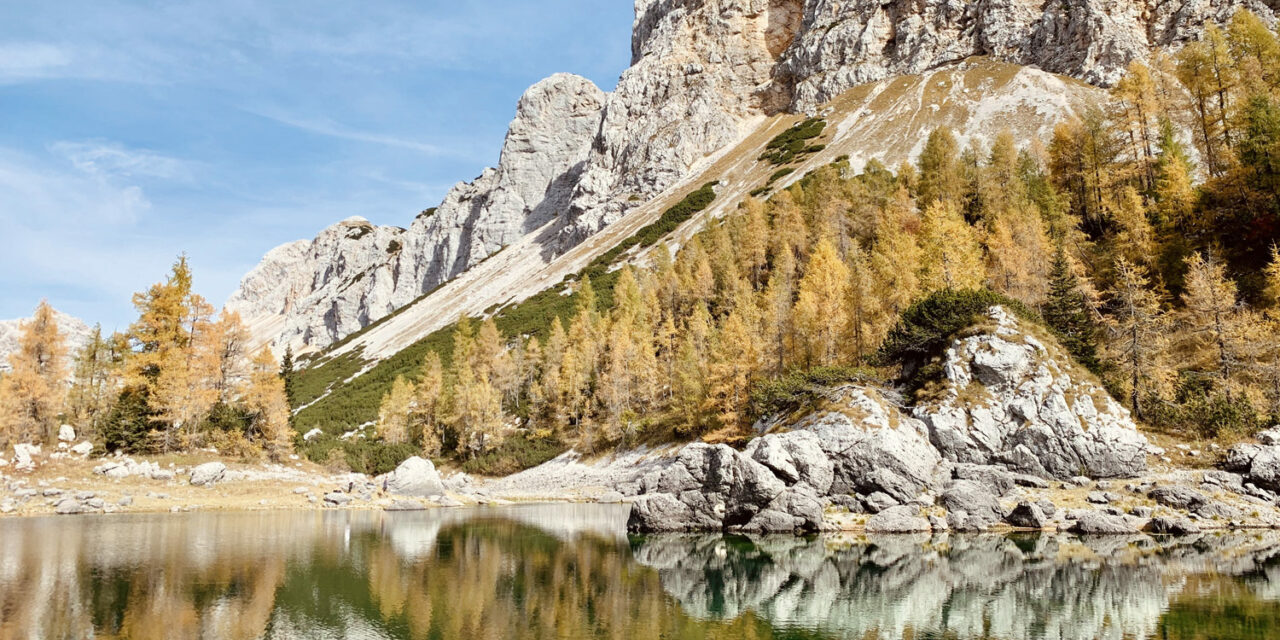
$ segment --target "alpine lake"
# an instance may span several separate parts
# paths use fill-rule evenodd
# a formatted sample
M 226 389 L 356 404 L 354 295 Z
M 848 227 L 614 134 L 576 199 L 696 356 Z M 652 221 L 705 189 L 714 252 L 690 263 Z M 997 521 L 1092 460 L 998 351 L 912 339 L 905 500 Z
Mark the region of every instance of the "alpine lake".
M 625 506 L 565 504 L 402 512 L 346 511 L 158 514 L 0 520 L 0 638 L 378 638 L 433 639 L 608 638 L 621 639 L 910 638 L 1088 639 L 1099 638 L 1280 638 L 1280 532 L 1211 533 L 1191 538 L 1160 538 L 1143 535 L 1088 538 L 1064 535 L 976 536 L 831 534 L 818 537 L 706 535 L 628 536 Z

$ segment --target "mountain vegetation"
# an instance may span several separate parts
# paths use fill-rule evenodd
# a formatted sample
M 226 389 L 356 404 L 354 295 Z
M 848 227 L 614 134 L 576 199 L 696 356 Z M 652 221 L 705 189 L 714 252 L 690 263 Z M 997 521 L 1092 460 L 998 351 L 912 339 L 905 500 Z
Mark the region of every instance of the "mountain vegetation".
M 4 414 L 0 443 L 53 443 L 62 424 L 71 423 L 81 435 L 100 441 L 108 450 L 146 453 L 169 452 L 211 446 L 230 454 L 279 460 L 292 452 L 294 439 L 284 378 L 274 356 L 267 349 L 249 353 L 247 332 L 236 313 L 214 314 L 213 307 L 192 290 L 192 275 L 185 258 L 179 258 L 167 279 L 133 296 L 139 316 L 127 332 L 105 337 L 99 328 L 79 352 L 69 356 L 48 304 L 42 302 L 32 321 L 24 326 L 20 350 L 11 357 L 13 372 L 0 379 L 0 407 Z

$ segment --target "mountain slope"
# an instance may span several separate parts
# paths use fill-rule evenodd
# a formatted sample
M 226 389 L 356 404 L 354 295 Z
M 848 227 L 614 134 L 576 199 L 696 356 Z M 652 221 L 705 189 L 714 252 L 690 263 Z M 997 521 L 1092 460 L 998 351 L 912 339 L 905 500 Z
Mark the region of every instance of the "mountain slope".
M 78 318 L 54 309 L 54 317 L 65 342 L 70 357 L 91 340 L 92 329 L 84 322 Z M 5 373 L 11 371 L 9 356 L 18 350 L 22 334 L 22 325 L 31 320 L 30 318 L 17 319 L 0 321 L 0 373 Z
M 760 122 L 789 113 L 812 113 L 858 86 L 904 74 L 921 74 L 975 55 L 1039 67 L 1102 85 L 1116 81 L 1129 61 L 1196 36 L 1206 21 L 1224 21 L 1236 8 L 1247 7 L 1270 21 L 1275 19 L 1274 1 L 1242 0 L 1117 2 L 1113 0 L 954 2 L 947 0 L 637 0 L 632 63 L 612 94 L 604 94 L 581 78 L 558 75 L 532 88 L 521 101 L 498 166 L 470 184 L 456 187 L 437 210 L 424 211 L 407 230 L 380 228 L 366 235 L 330 228 L 305 251 L 295 245 L 271 253 L 229 302 L 246 318 L 259 341 L 302 350 L 322 348 L 395 311 L 505 247 L 516 256 L 506 258 L 511 268 L 523 268 L 568 250 L 637 209 L 653 216 L 681 185 L 693 185 L 710 164 L 759 130 Z M 935 109 L 933 92 L 923 92 L 918 109 Z M 474 276 L 489 287 L 501 284 L 490 276 Z

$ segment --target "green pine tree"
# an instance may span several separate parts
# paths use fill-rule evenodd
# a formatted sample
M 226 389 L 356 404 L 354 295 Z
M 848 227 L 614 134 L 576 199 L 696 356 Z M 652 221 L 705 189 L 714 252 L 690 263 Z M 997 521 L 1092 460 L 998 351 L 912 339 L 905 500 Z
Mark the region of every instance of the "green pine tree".
M 1060 334 L 1062 343 L 1076 360 L 1090 370 L 1096 372 L 1102 367 L 1098 356 L 1099 342 L 1099 331 L 1063 246 L 1059 242 L 1050 274 L 1050 291 L 1041 311 L 1045 322 Z

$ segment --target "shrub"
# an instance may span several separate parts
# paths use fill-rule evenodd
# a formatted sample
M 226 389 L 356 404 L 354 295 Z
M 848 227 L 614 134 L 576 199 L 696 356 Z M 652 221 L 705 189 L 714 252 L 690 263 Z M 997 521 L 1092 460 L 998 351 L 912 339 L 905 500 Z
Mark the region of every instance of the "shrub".
M 861 367 L 819 367 L 807 371 L 797 370 L 778 378 L 762 380 L 753 384 L 750 394 L 750 408 L 753 419 L 774 415 L 778 415 L 812 407 L 826 389 L 848 383 L 872 381 L 876 378 L 874 372 Z
M 100 432 L 106 449 L 113 452 L 118 450 L 130 453 L 147 452 L 149 432 L 164 428 L 155 419 L 155 413 L 150 409 L 146 389 L 128 387 L 122 391 L 116 403 L 103 423 Z
M 565 445 L 554 438 L 549 437 L 545 438 L 533 437 L 523 433 L 518 433 L 507 438 L 498 446 L 479 456 L 464 462 L 462 468 L 466 473 L 495 476 L 508 475 L 539 465 L 556 457 L 566 450 Z
M 913 391 L 919 388 L 928 377 L 941 372 L 925 368 L 932 359 L 942 354 L 954 335 L 976 323 L 992 306 L 1001 305 L 1023 319 L 1041 323 L 1037 314 L 1018 301 L 988 290 L 947 290 L 936 292 L 908 307 L 902 314 L 897 325 L 890 331 L 876 358 L 882 366 L 901 366 L 902 377 Z
M 814 152 L 816 145 L 808 145 L 809 141 L 821 135 L 825 129 L 827 123 L 819 118 L 811 118 L 795 125 L 777 136 L 767 145 L 765 153 L 760 156 L 760 161 L 767 161 L 775 165 L 783 165 L 791 162 L 801 155 Z

